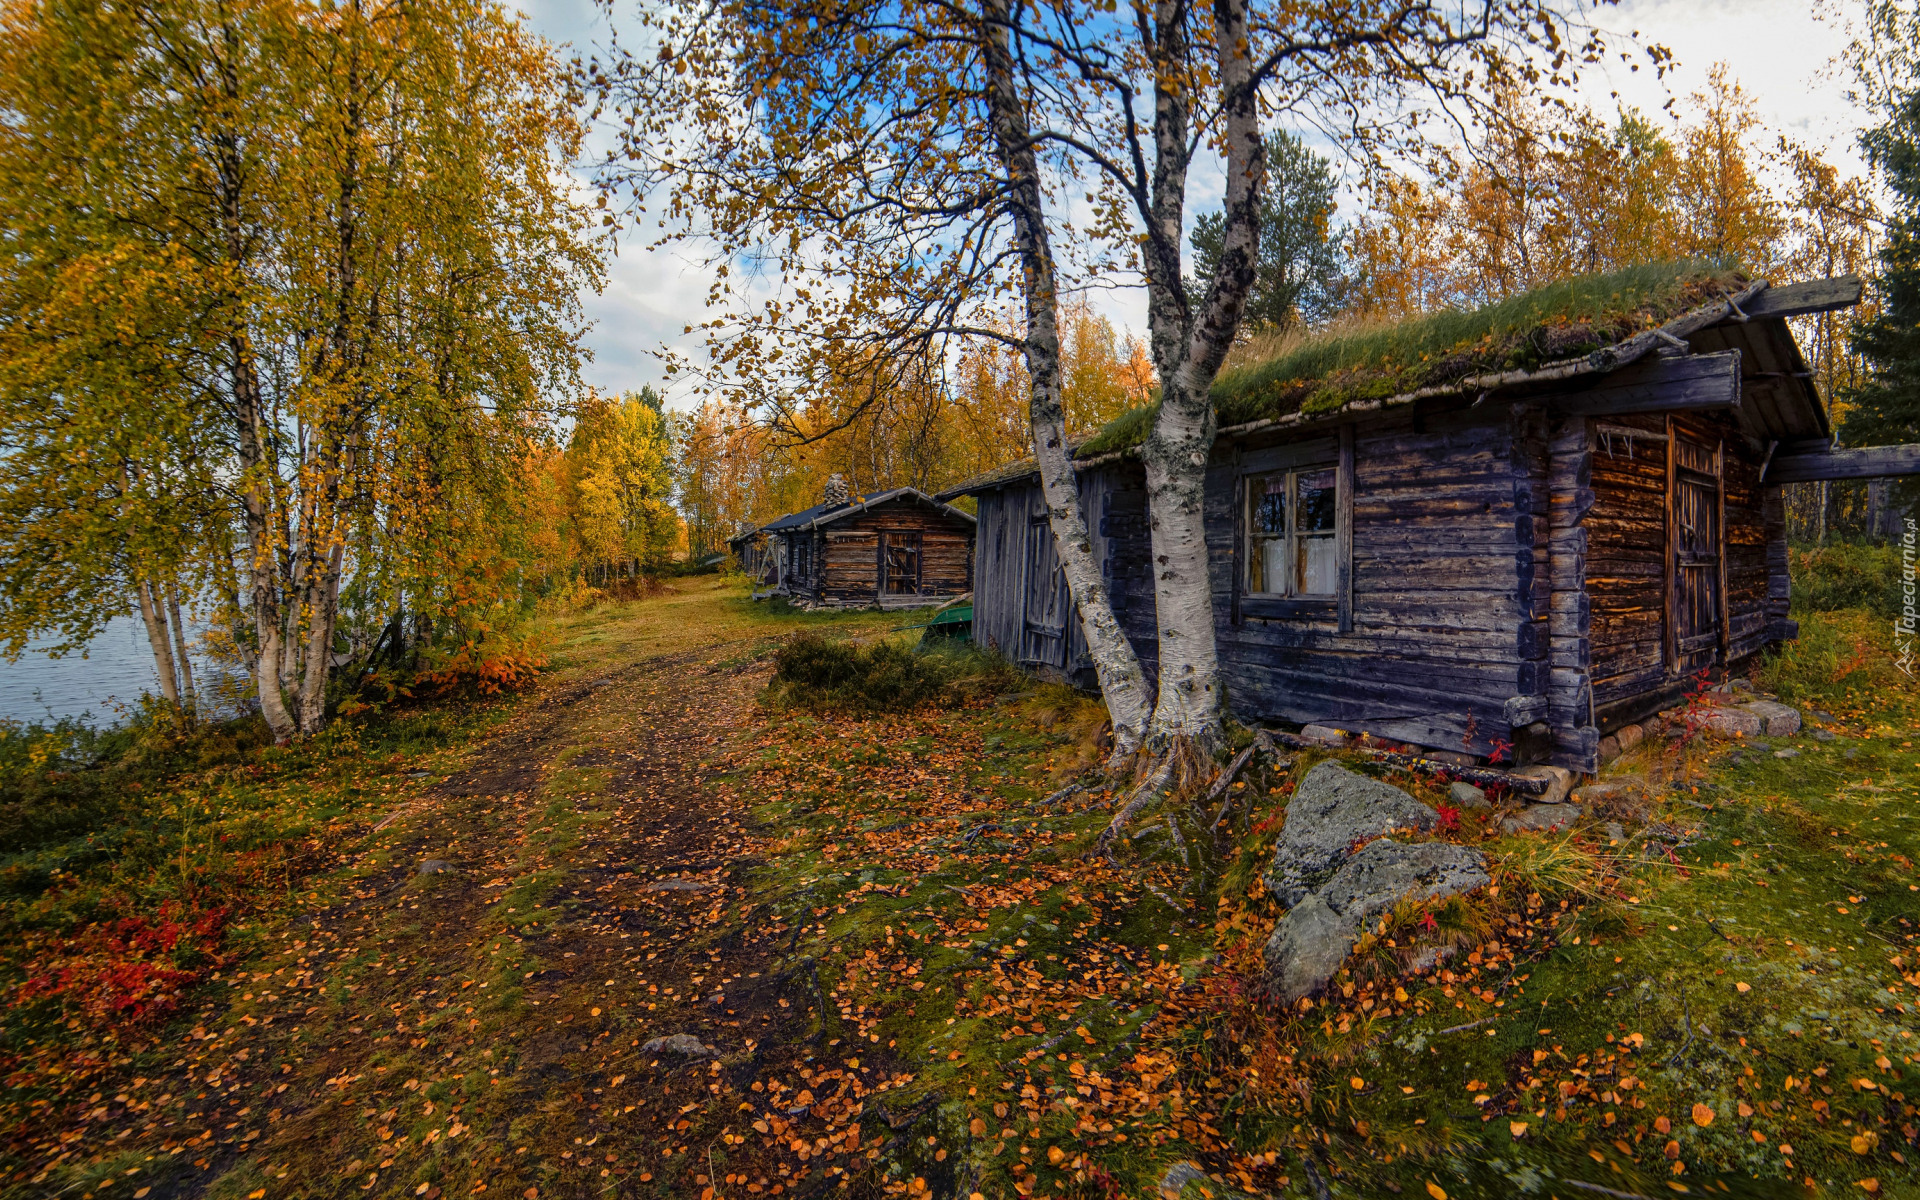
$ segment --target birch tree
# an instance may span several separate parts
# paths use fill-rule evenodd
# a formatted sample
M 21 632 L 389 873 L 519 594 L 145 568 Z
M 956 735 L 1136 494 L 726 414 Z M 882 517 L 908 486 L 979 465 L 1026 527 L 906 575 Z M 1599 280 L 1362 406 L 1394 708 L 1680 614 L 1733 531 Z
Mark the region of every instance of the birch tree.
M 566 193 L 558 170 L 578 149 L 580 132 L 551 52 L 486 0 L 314 3 L 267 0 L 50 0 L 5 8 L 5 127 L 0 178 L 11 282 L 0 324 L 24 356 L 6 376 L 5 438 L 26 430 L 34 396 L 54 397 L 79 415 L 61 431 L 89 456 L 123 443 L 153 481 L 181 463 L 218 536 L 192 537 L 197 507 L 175 499 L 139 509 L 148 524 L 130 525 L 111 489 L 85 487 L 65 495 L 41 531 L 138 528 L 149 557 L 190 555 L 240 614 L 262 714 L 277 742 L 314 734 L 325 725 L 347 579 L 364 598 L 404 591 L 458 605 L 490 568 L 462 551 L 490 534 L 471 506 L 495 503 L 547 422 L 549 398 L 577 390 L 577 290 L 598 280 L 598 248 L 586 236 L 590 215 Z M 156 283 L 150 307 L 96 338 L 162 364 L 120 385 L 59 373 L 64 331 L 47 281 L 78 280 L 105 267 Z M 72 535 L 58 545 L 71 577 L 34 584 L 14 604 L 22 627 L 42 623 L 91 587 L 86 542 Z M 19 580 L 31 545 L 0 528 L 0 567 Z M 20 481 L 28 490 L 56 472 L 53 456 L 19 461 L 46 471 Z M 112 442 L 116 420 L 138 435 Z
M 1125 7 L 1102 0 L 816 0 L 790 5 L 654 0 L 637 10 L 639 39 L 581 67 L 619 139 L 607 186 L 663 196 L 668 236 L 703 241 L 718 272 L 707 333 L 712 364 L 766 392 L 836 340 L 922 353 L 947 338 L 1002 338 L 1027 357 L 1030 429 L 1053 533 L 1122 752 L 1143 746 L 1198 764 L 1220 739 L 1222 702 L 1200 508 L 1215 428 L 1210 388 L 1239 327 L 1257 264 L 1264 122 L 1279 119 L 1337 134 L 1364 161 L 1423 150 L 1429 126 L 1476 110 L 1493 91 L 1561 83 L 1605 44 L 1558 0 L 1486 0 L 1447 7 L 1376 0 L 1330 5 L 1228 1 L 1143 0 Z M 1146 289 L 1150 352 L 1162 393 L 1140 452 L 1148 477 L 1160 666 L 1157 695 L 1149 698 L 1138 662 L 1115 620 L 1080 506 L 1061 405 L 1059 310 L 1064 297 L 1090 279 L 1126 276 Z M 1204 294 L 1191 294 L 1182 276 L 1190 182 L 1204 155 L 1224 164 L 1219 260 Z M 968 315 L 1017 294 L 1026 326 L 1014 339 Z

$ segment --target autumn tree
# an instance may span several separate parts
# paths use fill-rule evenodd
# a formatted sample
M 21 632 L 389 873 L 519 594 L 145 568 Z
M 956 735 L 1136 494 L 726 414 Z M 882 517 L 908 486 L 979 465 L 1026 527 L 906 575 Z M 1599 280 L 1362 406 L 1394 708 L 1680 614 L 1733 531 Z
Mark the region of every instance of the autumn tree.
M 550 420 L 550 398 L 576 385 L 577 289 L 597 279 L 598 250 L 559 173 L 581 136 L 550 51 L 485 0 L 409 4 L 55 0 L 7 6 L 0 181 L 10 250 L 4 324 L 21 356 L 4 381 L 7 444 L 39 437 L 17 415 L 54 395 L 82 415 L 66 431 L 88 453 L 116 409 L 124 410 L 126 463 L 205 494 L 196 504 L 145 505 L 125 556 L 89 558 L 90 540 L 138 483 L 117 493 L 69 476 L 59 518 L 34 527 L 58 547 L 40 550 L 7 527 L 0 562 L 15 581 L 32 553 L 63 555 L 76 566 L 23 599 L 9 595 L 11 625 L 77 628 L 76 605 L 103 592 L 85 573 L 150 570 L 139 548 L 161 545 L 199 564 L 196 580 L 218 585 L 238 615 L 265 722 L 281 742 L 324 726 L 343 594 L 382 609 L 402 603 L 471 611 L 506 574 L 485 509 L 505 502 L 513 471 Z M 74 293 L 88 274 L 138 279 L 154 317 L 109 331 L 143 360 L 136 382 L 68 379 L 59 356 Z M 16 474 L 23 490 L 52 480 Z M 41 454 L 19 465 L 54 466 Z
M 680 538 L 679 517 L 673 506 L 672 440 L 660 396 L 649 386 L 639 392 L 610 397 L 591 396 L 577 409 L 573 431 L 564 456 L 564 495 L 581 564 L 598 580 L 637 576 L 657 570 L 671 558 Z

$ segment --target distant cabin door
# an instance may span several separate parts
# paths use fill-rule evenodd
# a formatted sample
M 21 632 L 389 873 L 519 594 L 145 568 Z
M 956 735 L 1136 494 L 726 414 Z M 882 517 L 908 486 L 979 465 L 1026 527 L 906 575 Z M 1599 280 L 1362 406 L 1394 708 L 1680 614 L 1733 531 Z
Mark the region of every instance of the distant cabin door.
M 1669 530 L 1668 661 L 1677 674 L 1688 677 L 1721 661 L 1725 640 L 1722 474 L 1724 457 L 1722 444 L 1693 436 L 1677 421 L 1669 428 Z
M 1065 668 L 1068 649 L 1068 619 L 1072 607 L 1063 571 L 1059 567 L 1049 520 L 1044 512 L 1029 521 L 1027 532 L 1023 595 L 1024 627 L 1020 658 L 1022 662 Z
M 918 595 L 921 589 L 921 540 L 919 532 L 889 531 L 881 533 L 879 540 L 880 564 L 880 594 L 888 596 Z

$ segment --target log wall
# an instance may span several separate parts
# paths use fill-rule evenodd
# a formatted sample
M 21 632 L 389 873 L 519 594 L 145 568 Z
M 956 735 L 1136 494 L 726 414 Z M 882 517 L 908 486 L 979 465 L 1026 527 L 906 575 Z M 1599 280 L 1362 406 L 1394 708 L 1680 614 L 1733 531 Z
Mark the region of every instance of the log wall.
M 1207 479 L 1206 508 L 1217 638 L 1230 705 L 1243 718 L 1326 724 L 1426 746 L 1489 755 L 1516 743 L 1524 761 L 1546 761 L 1581 771 L 1595 770 L 1600 734 L 1666 702 L 1678 678 L 1666 666 L 1667 517 L 1666 415 L 1596 418 L 1553 414 L 1549 396 L 1518 403 L 1376 417 L 1333 438 L 1323 426 L 1311 439 L 1250 436 L 1218 445 Z M 1339 535 L 1351 543 L 1350 564 L 1337 599 L 1278 600 L 1244 594 L 1240 545 L 1243 478 L 1275 464 L 1329 462 L 1339 446 L 1351 501 Z M 1758 461 L 1730 415 L 1707 413 L 1674 417 L 1694 438 L 1722 443 L 1727 654 L 1736 662 L 1787 634 L 1784 523 L 1777 489 L 1758 484 Z M 1034 480 L 980 493 L 975 636 L 1017 659 L 1027 647 L 1033 571 L 1052 568 L 1051 538 Z M 1120 621 L 1152 676 L 1157 645 L 1144 475 L 1139 463 L 1123 461 L 1081 474 L 1081 497 Z M 1076 635 L 1065 659 L 1047 663 L 1071 670 L 1081 645 Z
M 1704 446 L 1721 448 L 1721 551 L 1724 567 L 1724 640 L 1718 661 L 1736 666 L 1791 632 L 1785 625 L 1785 527 L 1778 487 L 1759 483 L 1760 459 L 1730 414 L 1634 415 L 1594 423 L 1591 457 L 1593 504 L 1584 521 L 1590 545 L 1586 579 L 1592 607 L 1591 655 L 1598 728 L 1612 730 L 1677 701 L 1688 685 L 1669 637 L 1668 485 L 1669 436 L 1676 433 Z

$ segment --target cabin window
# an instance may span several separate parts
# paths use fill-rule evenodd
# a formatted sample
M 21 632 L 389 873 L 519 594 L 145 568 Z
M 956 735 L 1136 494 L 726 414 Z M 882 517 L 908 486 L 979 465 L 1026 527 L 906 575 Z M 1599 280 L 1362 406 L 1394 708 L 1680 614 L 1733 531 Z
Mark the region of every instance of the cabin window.
M 1333 465 L 1324 465 L 1249 476 L 1246 482 L 1247 505 L 1246 590 L 1250 595 L 1304 598 L 1334 598 L 1339 586 L 1337 525 L 1338 473 Z
M 812 548 L 810 536 L 803 536 L 792 541 L 792 562 L 790 566 L 790 572 L 796 579 L 809 580 L 811 576 L 811 552 Z

